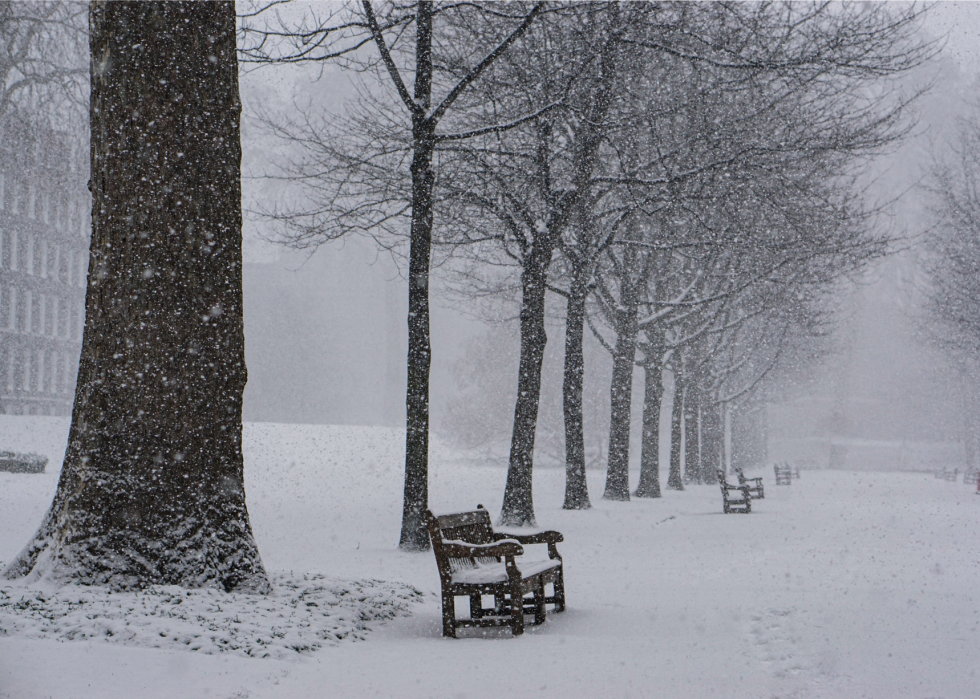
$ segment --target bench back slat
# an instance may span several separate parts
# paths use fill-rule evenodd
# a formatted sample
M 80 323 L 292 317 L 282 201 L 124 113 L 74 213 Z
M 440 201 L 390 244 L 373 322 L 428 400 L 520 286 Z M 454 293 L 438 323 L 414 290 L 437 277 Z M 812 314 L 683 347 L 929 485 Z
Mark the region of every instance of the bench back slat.
M 447 556 L 444 552 L 443 543 L 447 541 L 461 541 L 472 544 L 488 544 L 494 542 L 492 525 L 489 513 L 479 505 L 478 509 L 474 511 L 435 516 L 429 520 L 428 527 L 439 569 L 441 575 L 449 576 L 453 573 L 474 568 L 479 564 L 488 564 L 500 562 L 500 557 L 487 556 L 458 558 Z

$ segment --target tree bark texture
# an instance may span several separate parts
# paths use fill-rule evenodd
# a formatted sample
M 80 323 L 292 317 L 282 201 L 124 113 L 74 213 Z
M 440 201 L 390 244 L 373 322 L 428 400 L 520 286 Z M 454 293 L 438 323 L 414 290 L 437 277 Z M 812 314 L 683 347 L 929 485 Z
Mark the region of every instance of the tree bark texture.
M 126 589 L 161 583 L 267 593 L 270 588 L 251 530 L 245 501 L 242 448 L 242 397 L 246 379 L 242 301 L 240 109 L 234 4 L 229 2 L 95 2 L 90 5 L 92 233 L 84 335 L 69 441 L 55 498 L 35 537 L 5 572 L 8 578 L 26 575 Z
M 701 414 L 701 453 L 700 457 L 702 477 L 704 482 L 708 484 L 717 484 L 717 469 L 724 469 L 723 462 L 724 427 L 720 405 L 708 400 L 702 401 Z
M 684 490 L 681 470 L 682 428 L 682 419 L 685 396 L 684 383 L 681 371 L 675 365 L 674 374 L 674 392 L 671 416 L 669 463 L 669 470 L 667 487 L 676 490 Z
M 616 326 L 617 338 L 613 356 L 613 368 L 610 392 L 611 409 L 608 465 L 604 499 L 625 501 L 629 499 L 629 450 L 632 390 L 632 380 L 636 351 L 636 342 L 638 333 L 636 291 L 634 281 L 628 278 L 632 273 L 631 266 L 627 261 L 620 296 L 621 307 L 616 311 Z
M 502 524 L 513 526 L 535 526 L 532 486 L 533 456 L 537 418 L 541 386 L 541 371 L 547 338 L 545 324 L 545 308 L 546 278 L 553 249 L 553 245 L 542 245 L 534 250 L 521 275 L 522 283 L 521 334 L 521 345 L 518 387 L 509 463 L 501 519 Z
M 661 497 L 659 470 L 659 437 L 661 404 L 663 393 L 662 370 L 662 351 L 655 349 L 647 349 L 647 358 L 643 364 L 644 376 L 643 428 L 641 450 L 641 467 L 639 483 L 635 493 L 635 497 L 656 498 Z
M 406 455 L 402 522 L 399 547 L 404 550 L 423 551 L 430 547 L 424 516 L 428 503 L 429 386 L 431 361 L 429 295 L 428 282 L 429 278 L 433 221 L 432 199 L 435 176 L 431 166 L 435 145 L 434 124 L 424 112 L 416 112 L 413 116 L 414 153 L 411 168 L 413 193 L 409 261 L 408 338 L 406 406 Z M 431 3 L 421 2 L 418 7 L 417 17 L 415 101 L 428 107 L 431 100 L 432 78 L 432 24 Z
M 683 415 L 684 423 L 684 479 L 686 483 L 694 483 L 699 484 L 703 482 L 700 459 L 700 394 L 695 385 L 688 385 L 685 395 Z
M 591 507 L 587 486 L 585 454 L 583 408 L 584 353 L 583 348 L 586 298 L 587 292 L 585 283 L 577 278 L 571 286 L 567 301 L 565 349 L 563 383 L 563 409 L 565 433 L 566 463 L 566 487 L 563 509 L 587 509 Z

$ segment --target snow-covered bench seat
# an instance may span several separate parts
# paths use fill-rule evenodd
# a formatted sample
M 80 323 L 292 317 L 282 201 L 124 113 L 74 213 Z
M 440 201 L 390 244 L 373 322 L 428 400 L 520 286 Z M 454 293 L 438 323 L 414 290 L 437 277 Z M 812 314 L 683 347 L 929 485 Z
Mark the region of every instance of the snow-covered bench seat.
M 564 540 L 559 532 L 549 531 L 526 535 L 493 532 L 489 514 L 481 504 L 475 511 L 437 516 L 427 511 L 427 524 L 441 581 L 444 637 L 456 637 L 456 629 L 463 627 L 495 627 L 510 626 L 514 636 L 524 632 L 524 614 L 534 614 L 534 624 L 542 624 L 546 618 L 546 604 L 552 604 L 555 612 L 563 611 L 565 607 L 562 560 L 555 545 Z M 521 561 L 525 545 L 547 544 L 549 559 L 536 561 Z M 456 619 L 455 600 L 456 596 L 467 596 L 470 601 L 470 619 Z M 484 595 L 493 596 L 493 607 L 484 608 L 482 599 Z M 544 586 L 551 584 L 553 593 L 548 597 Z
M 751 513 L 751 503 L 750 486 L 746 485 L 732 485 L 727 483 L 724 471 L 720 469 L 716 469 L 717 476 L 723 499 L 723 509 L 724 513 Z M 742 494 L 742 498 L 732 497 L 729 493 L 736 490 Z

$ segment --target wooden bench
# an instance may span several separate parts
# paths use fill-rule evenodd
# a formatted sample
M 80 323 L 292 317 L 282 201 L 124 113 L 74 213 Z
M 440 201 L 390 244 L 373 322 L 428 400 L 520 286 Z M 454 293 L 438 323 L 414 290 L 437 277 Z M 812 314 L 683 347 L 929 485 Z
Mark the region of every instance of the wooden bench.
M 720 469 L 716 470 L 719 485 L 723 496 L 723 505 L 724 513 L 751 513 L 751 501 L 750 486 L 746 485 L 732 485 L 727 483 L 724 472 Z M 742 498 L 733 498 L 728 494 L 732 491 L 738 491 L 742 494 Z
M 775 481 L 776 485 L 791 485 L 793 474 L 788 464 L 781 466 L 777 464 L 774 465 L 775 477 Z
M 0 451 L 0 471 L 4 471 L 14 473 L 44 473 L 48 458 L 37 454 L 23 454 L 5 451 Z
M 562 560 L 555 545 L 563 540 L 561 533 L 550 531 L 527 535 L 497 533 L 493 531 L 489 514 L 480 504 L 475 511 L 437 516 L 427 510 L 427 525 L 441 581 L 443 636 L 456 638 L 456 629 L 462 627 L 510 627 L 514 636 L 524 632 L 524 614 L 534 614 L 534 624 L 543 624 L 546 618 L 546 604 L 552 604 L 555 612 L 563 612 L 565 605 Z M 547 544 L 549 559 L 545 561 L 525 562 L 518 559 L 524 552 L 523 545 Z M 470 601 L 470 619 L 456 619 L 454 599 L 458 596 L 467 596 Z M 483 595 L 493 596 L 493 607 L 483 608 Z M 545 590 L 547 584 L 552 584 L 552 596 L 547 596 Z
M 761 477 L 751 478 L 746 478 L 742 470 L 740 469 L 735 469 L 736 474 L 740 485 L 743 486 L 748 485 L 750 489 L 750 494 L 753 499 L 764 499 L 764 490 Z M 754 486 L 750 484 L 754 482 Z

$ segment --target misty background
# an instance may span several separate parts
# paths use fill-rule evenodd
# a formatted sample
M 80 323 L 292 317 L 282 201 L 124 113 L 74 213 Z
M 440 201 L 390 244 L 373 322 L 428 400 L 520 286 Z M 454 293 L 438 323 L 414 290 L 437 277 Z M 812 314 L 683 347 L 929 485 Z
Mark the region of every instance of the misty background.
M 898 150 L 878 160 L 870 194 L 888 206 L 883 222 L 899 240 L 898 251 L 875 265 L 860 284 L 841 287 L 836 326 L 821 361 L 772 383 L 763 400 L 768 449 L 762 460 L 803 459 L 813 465 L 912 469 L 959 463 L 963 458 L 965 381 L 954 364 L 921 331 L 918 324 L 920 263 L 917 244 L 929 223 L 929 197 L 920 184 L 935 155 L 948 149 L 958 117 L 971 107 L 980 59 L 980 7 L 970 3 L 939 3 L 929 11 L 925 26 L 932 37 L 947 37 L 943 53 L 913 77 L 933 84 L 919 103 L 917 128 Z M 407 289 L 402 262 L 367 239 L 354 236 L 307 251 L 287 250 L 272 242 L 276 231 L 258 212 L 281 194 L 284 184 L 266 179 L 288 147 L 263 131 L 255 115 L 293 104 L 336 113 L 354 93 L 350 74 L 334 66 L 249 69 L 242 75 L 245 209 L 245 316 L 248 371 L 244 415 L 248 421 L 404 426 Z M 505 464 L 516 386 L 518 343 L 515 304 L 512 315 L 502 311 L 492 320 L 476 315 L 442 286 L 438 267 L 433 276 L 431 411 L 435 436 Z M 544 466 L 563 463 L 561 411 L 562 310 L 550 317 L 536 460 Z M 586 433 L 589 467 L 603 467 L 608 428 L 610 356 L 586 333 Z M 634 373 L 634 396 L 642 395 L 642 372 Z M 638 439 L 639 410 L 633 411 L 634 438 Z M 641 450 L 630 449 L 634 467 Z M 664 397 L 668 409 L 671 392 L 669 382 Z

